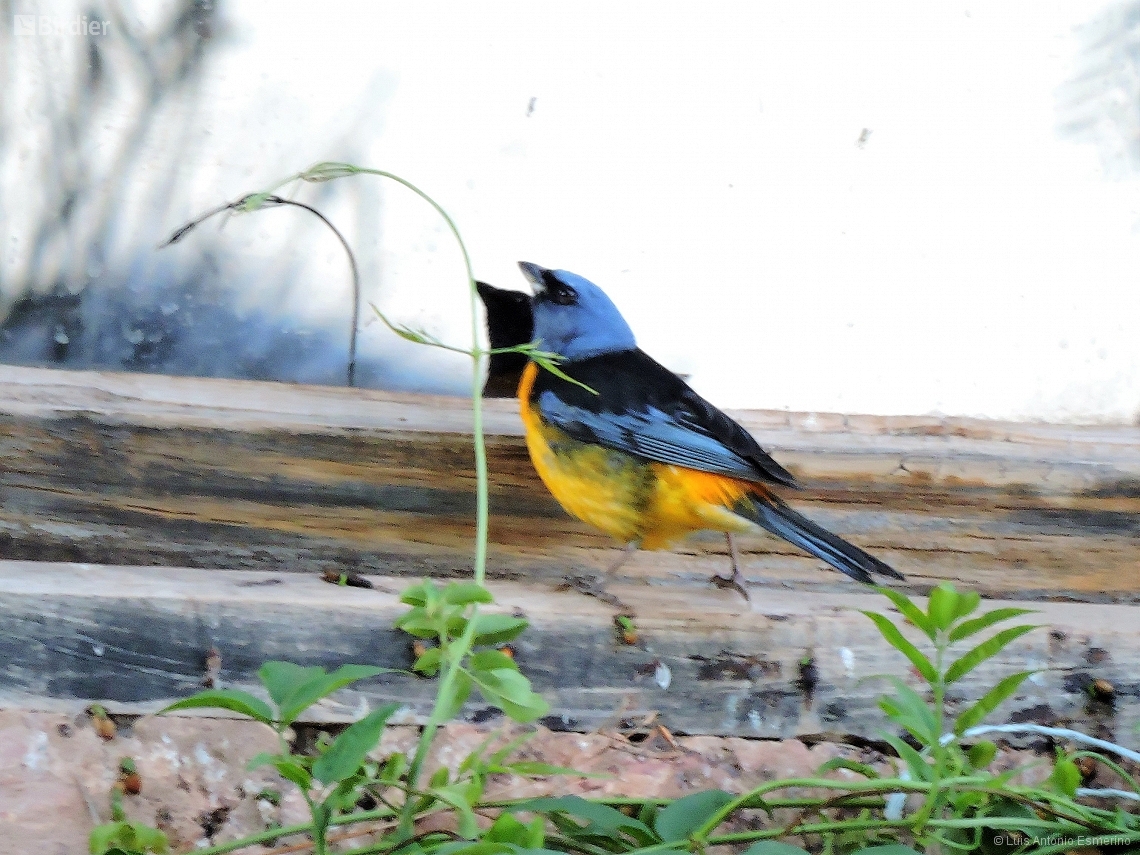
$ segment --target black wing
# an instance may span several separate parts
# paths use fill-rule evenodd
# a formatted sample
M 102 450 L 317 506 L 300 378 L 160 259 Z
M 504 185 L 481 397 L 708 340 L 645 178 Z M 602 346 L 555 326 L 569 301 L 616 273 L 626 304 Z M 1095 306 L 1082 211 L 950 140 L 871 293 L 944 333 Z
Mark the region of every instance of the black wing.
M 678 377 L 639 349 L 618 352 L 560 364 L 562 372 L 591 388 L 596 394 L 540 368 L 531 395 L 531 405 L 537 407 L 544 418 L 575 439 L 600 445 L 651 460 L 752 481 L 766 481 L 797 487 L 794 477 L 771 458 L 741 426 L 702 398 Z

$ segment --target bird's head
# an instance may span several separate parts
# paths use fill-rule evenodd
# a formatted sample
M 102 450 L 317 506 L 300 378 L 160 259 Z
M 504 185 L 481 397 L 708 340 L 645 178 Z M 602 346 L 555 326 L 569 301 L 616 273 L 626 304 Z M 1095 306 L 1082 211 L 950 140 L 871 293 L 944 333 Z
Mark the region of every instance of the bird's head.
M 578 275 L 564 270 L 550 270 L 528 262 L 519 262 L 519 266 L 534 291 L 533 310 L 535 335 L 542 349 L 553 352 L 569 360 L 576 360 L 636 348 L 636 341 L 632 331 L 612 301 L 597 285 Z

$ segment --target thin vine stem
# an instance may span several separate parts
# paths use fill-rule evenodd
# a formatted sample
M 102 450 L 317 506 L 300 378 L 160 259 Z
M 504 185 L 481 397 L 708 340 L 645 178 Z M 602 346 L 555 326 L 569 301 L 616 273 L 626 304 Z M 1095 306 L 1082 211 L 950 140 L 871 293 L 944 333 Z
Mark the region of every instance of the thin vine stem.
M 359 272 L 355 255 L 343 233 L 318 209 L 307 204 L 268 193 L 246 195 L 236 201 L 220 205 L 179 228 L 159 248 L 175 244 L 202 223 L 218 214 L 238 211 L 247 212 L 252 199 L 258 200 L 258 206 L 291 206 L 305 210 L 317 217 L 336 237 L 347 255 L 350 267 L 352 284 L 352 321 L 350 327 L 348 354 L 346 370 L 346 385 L 352 388 L 355 384 L 361 291 Z
M 468 282 L 470 318 L 472 372 L 471 391 L 473 439 L 476 477 L 476 542 L 473 580 L 479 585 L 485 585 L 489 509 L 488 494 L 489 490 L 482 408 L 481 363 L 483 352 L 479 345 L 477 301 L 478 295 L 469 254 L 458 228 L 446 210 L 428 194 L 410 181 L 388 171 L 334 162 L 322 162 L 294 177 L 299 180 L 318 183 L 352 175 L 372 175 L 392 180 L 410 190 L 430 205 L 442 218 L 454 236 L 462 254 Z M 476 605 L 471 605 L 465 630 L 458 642 L 458 651 L 447 658 L 447 666 L 442 672 L 436 703 L 423 729 L 408 771 L 408 786 L 415 788 L 434 737 L 442 722 L 440 718 L 441 700 L 451 697 L 464 653 L 471 649 L 474 638 L 475 620 L 478 610 Z M 401 819 L 401 833 L 409 833 L 412 815 L 410 801 L 405 803 Z
M 474 568 L 474 579 L 477 584 L 484 585 L 486 570 L 488 504 L 488 478 L 483 428 L 482 405 L 481 363 L 483 352 L 479 344 L 479 336 L 477 302 L 478 294 L 468 250 L 454 221 L 444 208 L 429 195 L 413 183 L 391 172 L 336 162 L 322 162 L 286 181 L 283 185 L 295 180 L 317 183 L 351 175 L 366 174 L 386 178 L 406 187 L 425 201 L 440 215 L 455 238 L 462 254 L 468 282 L 472 348 L 470 352 L 473 364 L 471 389 L 477 496 L 476 523 L 476 548 Z

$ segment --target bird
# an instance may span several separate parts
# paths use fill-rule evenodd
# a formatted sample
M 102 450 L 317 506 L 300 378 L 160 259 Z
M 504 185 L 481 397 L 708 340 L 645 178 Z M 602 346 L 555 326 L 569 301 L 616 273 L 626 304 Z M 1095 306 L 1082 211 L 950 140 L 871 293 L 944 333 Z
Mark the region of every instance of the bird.
M 480 280 L 475 285 L 486 310 L 486 324 L 491 349 L 506 348 L 529 343 L 533 340 L 533 320 L 530 295 L 522 292 L 498 288 Z M 484 385 L 483 396 L 495 398 L 514 397 L 523 371 L 528 361 L 526 354 L 517 353 L 492 353 L 489 360 L 487 380 Z
M 699 530 L 725 532 L 733 564 L 732 585 L 748 598 L 731 535 L 762 530 L 778 536 L 861 583 L 874 584 L 873 573 L 902 581 L 905 577 L 884 562 L 815 523 L 786 504 L 773 488 L 799 488 L 795 477 L 771 457 L 744 428 L 639 348 L 633 332 L 613 302 L 599 286 L 575 273 L 519 261 L 519 267 L 532 289 L 533 333 L 541 350 L 558 355 L 557 372 L 543 370 L 533 359 L 525 366 L 517 392 L 529 455 L 543 483 L 567 512 L 626 545 L 606 574 L 608 579 L 634 551 L 662 549 Z

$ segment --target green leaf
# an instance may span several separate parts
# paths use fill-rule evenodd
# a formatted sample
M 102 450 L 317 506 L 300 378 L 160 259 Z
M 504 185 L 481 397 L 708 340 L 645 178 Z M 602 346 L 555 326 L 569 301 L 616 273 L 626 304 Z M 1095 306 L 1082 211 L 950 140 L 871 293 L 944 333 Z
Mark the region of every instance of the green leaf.
M 891 600 L 900 613 L 933 641 L 936 636 L 934 627 L 927 615 L 904 594 L 889 588 L 881 586 L 876 586 L 876 590 Z
M 407 757 L 401 752 L 397 751 L 388 758 L 379 772 L 378 779 L 381 783 L 392 784 L 399 780 L 407 769 L 408 764 Z
M 211 689 L 200 692 L 193 696 L 174 703 L 161 710 L 160 714 L 178 710 L 197 708 L 213 708 L 226 709 L 249 717 L 266 724 L 273 724 L 273 710 L 262 700 L 244 691 L 229 689 Z
M 959 592 L 957 606 L 955 610 L 954 619 L 957 621 L 974 612 L 980 604 L 981 598 L 977 592 L 971 591 L 966 592 Z
M 545 822 L 544 818 L 540 816 L 535 816 L 527 826 L 528 836 L 523 844 L 530 852 L 539 851 L 550 851 L 544 850 L 545 836 Z
M 451 583 L 443 591 L 443 601 L 449 604 L 462 606 L 477 603 L 493 603 L 493 595 L 484 586 L 471 582 L 466 583 Z
M 141 853 L 167 853 L 169 850 L 167 836 L 161 831 L 141 823 L 123 820 L 98 826 L 89 835 L 89 851 L 95 855 L 114 855 L 119 852 L 128 855 L 137 855 Z
M 503 809 L 512 812 L 524 811 L 547 814 L 564 813 L 587 821 L 587 826 L 578 828 L 579 836 L 610 836 L 616 833 L 628 834 L 643 845 L 658 842 L 659 838 L 648 826 L 636 819 L 629 817 L 609 806 L 588 801 L 578 796 L 569 796 L 537 798 L 511 805 Z
M 463 613 L 466 610 L 462 607 L 446 607 L 441 621 L 444 625 L 444 633 L 448 638 L 458 639 L 463 635 L 469 622 Z
M 358 789 L 367 780 L 362 763 L 356 772 L 341 780 L 336 786 L 326 797 L 323 803 L 327 808 L 331 816 L 343 812 L 350 812 L 359 799 Z
M 806 850 L 779 841 L 763 840 L 754 843 L 745 850 L 741 855 L 806 855 Z
M 441 621 L 437 618 L 429 617 L 423 607 L 414 607 L 395 621 L 395 627 L 415 637 L 424 639 L 437 638 L 440 634 Z
M 89 837 L 89 852 L 93 855 L 103 855 L 111 846 L 112 842 L 117 835 L 117 827 L 118 823 L 109 823 L 97 826 L 91 831 Z
M 817 771 L 819 775 L 823 775 L 830 771 L 838 769 L 844 769 L 855 772 L 869 779 L 876 779 L 880 777 L 878 772 L 873 766 L 842 757 L 836 757 L 827 761 L 820 766 Z
M 980 664 L 998 653 L 1014 640 L 1038 627 L 1034 625 L 1018 625 L 1001 631 L 979 644 L 950 665 L 945 674 L 946 685 L 952 683 L 964 676 Z
M 442 696 L 437 697 L 436 720 L 440 722 L 449 720 L 455 717 L 469 697 L 473 685 L 470 675 L 461 670 L 456 672 L 455 679 L 452 685 L 450 694 L 446 697 Z
M 319 675 L 297 687 L 281 702 L 280 718 L 283 723 L 290 724 L 305 710 L 315 702 L 350 684 L 392 670 L 373 666 L 345 664 L 330 674 L 325 674 L 323 669 L 319 669 Z
M 600 393 L 584 383 L 570 376 L 559 368 L 553 358 L 555 354 L 539 351 L 533 351 L 530 355 L 531 360 L 547 371 L 562 379 L 578 386 L 595 395 Z
M 516 669 L 499 668 L 499 669 L 471 672 L 471 676 L 485 700 L 500 709 L 515 721 L 528 722 L 549 713 L 549 706 L 543 698 L 532 690 L 528 679 Z
M 482 788 L 472 781 L 467 781 L 444 787 L 434 788 L 431 794 L 454 808 L 457 816 L 458 834 L 466 839 L 473 840 L 479 836 L 480 830 L 474 814 L 473 807 L 482 794 Z
M 433 647 L 428 649 L 417 658 L 413 666 L 413 670 L 433 678 L 439 671 L 442 659 L 442 648 L 438 647 Z
M 509 656 L 498 650 L 485 650 L 474 653 L 469 660 L 469 665 L 472 671 L 487 671 L 499 669 L 518 670 L 517 663 Z
M 502 813 L 485 833 L 483 837 L 484 841 L 509 843 L 519 846 L 527 847 L 531 845 L 530 841 L 531 837 L 529 826 L 521 822 L 510 813 Z
M 895 722 L 903 726 L 925 745 L 931 745 L 941 737 L 935 713 L 925 701 L 912 689 L 896 677 L 888 677 L 895 689 L 895 695 L 880 698 L 879 705 Z
M 704 825 L 720 810 L 736 798 L 724 791 L 714 789 L 696 793 L 680 798 L 662 809 L 657 816 L 655 829 L 665 842 L 686 840 L 696 831 Z
M 656 817 L 659 812 L 659 806 L 652 801 L 644 801 L 636 815 L 638 820 L 650 827 L 655 826 L 656 821 Z
M 1009 607 L 991 610 L 977 618 L 965 621 L 952 629 L 948 636 L 950 642 L 954 643 L 977 633 L 996 623 L 1033 612 L 1033 610 Z
M 381 318 L 390 329 L 401 338 L 408 341 L 419 344 L 427 344 L 431 343 L 431 338 L 422 330 L 415 330 L 405 325 L 394 325 L 381 315 Z
M 919 752 L 901 738 L 888 734 L 883 734 L 883 738 L 896 752 L 905 763 L 914 781 L 926 781 L 930 780 L 931 771 L 930 766 Z
M 297 177 L 304 181 L 317 183 L 330 181 L 362 173 L 365 171 L 351 164 L 336 162 L 320 162 L 299 175 Z
M 423 582 L 410 586 L 400 593 L 400 601 L 404 604 L 422 608 L 426 606 L 429 598 L 429 589 L 434 592 L 434 586 L 429 579 Z
M 1037 672 L 1033 671 L 1024 671 L 1006 677 L 988 691 L 976 702 L 957 717 L 954 729 L 955 734 L 960 736 L 968 729 L 977 725 L 1006 699 L 1013 695 L 1025 680 Z
M 313 763 L 313 777 L 326 784 L 342 781 L 359 770 L 367 755 L 378 743 L 388 718 L 399 708 L 399 704 L 393 703 L 375 711 L 350 726 L 337 737 L 329 748 Z
M 242 199 L 241 211 L 245 213 L 256 211 L 262 207 L 274 193 L 270 191 L 265 191 L 258 193 L 251 194 Z
M 933 664 L 909 641 L 905 638 L 894 624 L 884 616 L 874 612 L 865 611 L 861 612 L 873 621 L 886 641 L 906 656 L 927 682 L 934 683 L 938 680 L 938 676 Z
M 130 822 L 125 821 L 107 823 L 95 827 L 89 836 L 89 851 L 95 855 L 104 855 L 111 852 L 120 851 L 119 844 L 128 841 L 133 842 L 133 835 Z
M 379 309 L 375 304 L 370 304 L 373 311 L 388 329 L 403 339 L 419 344 L 427 344 L 431 343 L 429 337 L 423 332 L 417 332 L 402 324 L 398 325 L 389 320 Z
M 858 850 L 857 851 L 863 855 L 870 853 L 870 855 L 923 855 L 911 848 L 901 844 L 889 844 L 870 847 Z
M 528 625 L 528 621 L 505 614 L 481 614 L 475 616 L 475 632 L 474 645 L 497 645 L 511 641 L 525 630 Z
M 280 775 L 298 786 L 302 791 L 307 793 L 312 786 L 312 777 L 309 771 L 299 763 L 287 756 L 279 756 L 271 762 Z
M 257 674 L 274 702 L 280 708 L 286 698 L 301 686 L 324 674 L 324 669 L 319 666 L 301 666 L 294 663 L 282 661 L 269 661 L 264 663 Z
M 971 765 L 975 769 L 984 769 L 988 767 L 996 755 L 996 744 L 988 740 L 981 740 L 970 748 L 967 754 Z
M 168 849 L 168 840 L 166 834 L 160 830 L 141 823 L 132 823 L 138 843 L 142 845 L 144 850 L 156 853 L 166 853 Z
M 945 631 L 949 629 L 955 618 L 958 602 L 958 594 L 951 584 L 941 583 L 931 592 L 928 603 L 928 614 L 931 622 L 937 629 Z
M 1075 763 L 1066 757 L 1059 757 L 1055 762 L 1053 771 L 1048 783 L 1060 793 L 1070 798 L 1074 797 L 1077 789 L 1081 783 L 1081 773 Z

